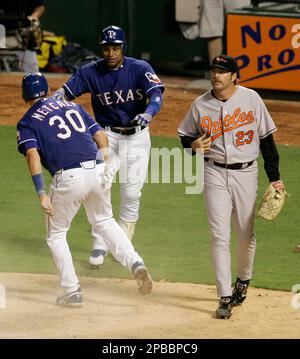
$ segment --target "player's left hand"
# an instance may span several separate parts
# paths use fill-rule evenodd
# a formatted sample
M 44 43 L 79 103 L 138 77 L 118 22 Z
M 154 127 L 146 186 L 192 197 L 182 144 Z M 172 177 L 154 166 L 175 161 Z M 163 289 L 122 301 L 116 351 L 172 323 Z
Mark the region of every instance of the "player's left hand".
M 271 182 L 271 184 L 274 188 L 277 191 L 282 193 L 283 192 L 285 188 L 282 180 L 279 180 Z
M 259 207 L 259 215 L 263 218 L 267 220 L 274 220 L 282 209 L 284 205 L 286 193 L 284 185 L 282 181 L 278 180 L 270 183 L 265 192 L 262 200 Z
M 152 119 L 152 116 L 147 113 L 142 113 L 137 115 L 136 115 L 134 119 L 130 122 L 130 124 L 135 126 L 138 125 L 146 127 L 147 126 L 151 123 Z
M 45 194 L 41 195 L 40 196 L 40 203 L 43 210 L 47 215 L 52 216 L 53 216 L 54 212 L 54 211 L 50 198 Z

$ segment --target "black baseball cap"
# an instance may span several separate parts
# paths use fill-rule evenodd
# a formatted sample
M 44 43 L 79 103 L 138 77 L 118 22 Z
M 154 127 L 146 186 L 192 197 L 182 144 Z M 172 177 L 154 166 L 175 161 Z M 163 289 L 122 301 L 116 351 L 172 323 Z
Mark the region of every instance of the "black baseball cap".
M 210 70 L 214 68 L 220 68 L 229 72 L 236 73 L 237 71 L 237 64 L 233 57 L 226 55 L 219 55 L 213 59 L 212 64 L 208 66 L 209 71 Z

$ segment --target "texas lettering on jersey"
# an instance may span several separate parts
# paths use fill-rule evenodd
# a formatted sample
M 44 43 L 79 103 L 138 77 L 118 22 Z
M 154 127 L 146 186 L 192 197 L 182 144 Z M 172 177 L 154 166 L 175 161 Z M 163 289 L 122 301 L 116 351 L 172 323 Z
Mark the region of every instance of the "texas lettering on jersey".
M 164 85 L 151 67 L 147 62 L 128 57 L 125 57 L 122 66 L 116 70 L 109 70 L 106 65 L 103 59 L 97 61 L 86 65 L 81 68 L 65 83 L 64 88 L 67 97 L 70 101 L 84 93 L 90 93 L 93 110 L 97 121 L 102 127 L 128 127 L 137 114 L 143 113 L 147 107 L 148 101 L 152 94 L 158 91 L 162 93 L 164 89 Z
M 247 112 L 242 111 L 240 107 L 239 107 L 234 110 L 232 114 L 228 114 L 222 119 L 221 115 L 218 120 L 214 121 L 208 116 L 203 116 L 201 120 L 201 127 L 207 130 L 207 134 L 210 136 L 212 141 L 213 141 L 219 137 L 225 132 L 231 131 L 237 128 L 245 126 L 254 122 L 255 120 L 252 110 Z
M 144 99 L 143 90 L 141 89 L 136 89 L 134 92 L 132 89 L 124 90 L 120 89 L 122 90 L 117 90 L 109 92 L 99 93 L 96 95 L 97 97 L 100 101 L 103 106 L 108 106 L 108 105 L 124 103 L 126 102 L 138 100 L 142 100 Z

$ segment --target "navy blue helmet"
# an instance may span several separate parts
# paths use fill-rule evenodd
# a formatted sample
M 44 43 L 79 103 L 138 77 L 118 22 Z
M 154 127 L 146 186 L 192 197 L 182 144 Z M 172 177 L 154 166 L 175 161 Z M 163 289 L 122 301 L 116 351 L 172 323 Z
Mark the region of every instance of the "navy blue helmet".
M 47 96 L 48 92 L 48 84 L 46 78 L 39 72 L 35 72 L 37 73 L 29 73 L 24 76 L 22 82 L 22 95 L 23 99 L 27 102 L 30 100 L 38 98 Z
M 103 29 L 101 34 L 100 37 L 100 45 L 107 44 L 118 44 L 122 45 L 122 50 L 123 54 L 125 54 L 127 47 L 125 32 L 124 33 L 123 29 L 117 26 L 112 25 Z

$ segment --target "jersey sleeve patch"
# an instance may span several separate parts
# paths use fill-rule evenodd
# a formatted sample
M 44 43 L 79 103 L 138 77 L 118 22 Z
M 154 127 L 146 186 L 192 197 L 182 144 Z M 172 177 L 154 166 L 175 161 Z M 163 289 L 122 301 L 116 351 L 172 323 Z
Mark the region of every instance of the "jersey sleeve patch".
M 161 82 L 161 81 L 157 75 L 153 73 L 147 72 L 146 71 L 145 75 L 149 82 L 155 83 L 156 84 L 160 84 Z

